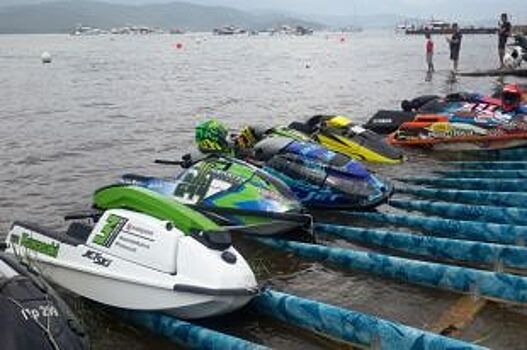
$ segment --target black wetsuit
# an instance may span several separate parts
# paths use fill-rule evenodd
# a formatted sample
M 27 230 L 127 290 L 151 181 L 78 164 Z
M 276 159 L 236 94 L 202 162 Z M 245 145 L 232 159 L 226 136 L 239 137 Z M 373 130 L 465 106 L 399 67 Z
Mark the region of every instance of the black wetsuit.
M 510 36 L 512 28 L 510 21 L 506 21 L 501 24 L 499 32 L 499 37 L 498 48 L 501 49 L 505 49 L 508 37 Z
M 453 34 L 450 41 L 450 59 L 456 61 L 459 59 L 459 54 L 461 45 L 462 35 L 459 31 L 458 32 Z

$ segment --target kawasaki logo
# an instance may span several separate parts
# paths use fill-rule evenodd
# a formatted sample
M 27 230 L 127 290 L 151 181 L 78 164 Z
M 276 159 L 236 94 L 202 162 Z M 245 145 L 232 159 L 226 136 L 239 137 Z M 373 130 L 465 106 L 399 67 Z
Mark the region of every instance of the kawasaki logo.
M 60 244 L 56 243 L 47 243 L 31 237 L 27 232 L 23 232 L 21 238 L 20 237 L 19 245 L 31 250 L 56 258 L 58 254 L 60 248 Z
M 121 230 L 128 220 L 128 219 L 119 216 L 114 214 L 108 216 L 105 224 L 98 234 L 93 238 L 93 243 L 103 246 L 107 247 L 111 246 L 117 235 Z

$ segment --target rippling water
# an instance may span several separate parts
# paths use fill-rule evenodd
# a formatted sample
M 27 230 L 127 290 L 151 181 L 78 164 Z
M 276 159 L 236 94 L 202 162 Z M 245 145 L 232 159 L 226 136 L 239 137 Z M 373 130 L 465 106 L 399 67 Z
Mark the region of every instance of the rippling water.
M 154 157 L 175 158 L 192 149 L 193 128 L 205 115 L 220 118 L 234 128 L 244 123 L 278 124 L 318 113 L 339 113 L 348 115 L 358 122 L 366 121 L 376 110 L 397 108 L 401 100 L 423 94 L 442 94 L 462 90 L 490 92 L 499 81 L 489 78 L 464 78 L 453 84 L 449 78 L 448 47 L 443 37 L 435 37 L 436 49 L 435 65 L 438 70 L 431 82 L 425 82 L 424 39 L 419 36 L 398 36 L 389 31 L 374 31 L 346 36 L 344 43 L 337 34 L 319 34 L 312 37 L 215 37 L 207 35 L 161 36 L 121 36 L 73 37 L 62 35 L 0 35 L 0 232 L 6 233 L 14 219 L 30 220 L 58 229 L 64 228 L 63 214 L 89 207 L 91 193 L 97 188 L 111 183 L 127 172 L 168 175 L 175 170 L 152 165 Z M 346 272 L 303 260 L 238 239 L 237 247 L 257 268 L 260 280 L 268 279 L 277 289 L 370 313 L 423 328 L 437 320 L 443 310 L 457 299 L 457 295 L 385 280 L 356 272 Z M 210 322 L 205 325 L 273 347 L 315 349 L 337 346 L 321 339 L 245 311 Z M 526 318 L 516 309 L 489 304 L 463 336 L 470 340 L 483 339 L 484 345 L 505 349 L 524 349 L 527 342 Z M 88 326 L 96 349 L 114 347 L 134 349 L 169 348 L 174 347 L 142 330 L 122 324 L 89 304 L 76 300 L 77 309 Z M 460 69 L 497 67 L 496 40 L 494 36 L 467 36 L 462 45 Z M 401 166 L 378 168 L 385 176 L 398 176 L 433 169 L 437 163 L 418 154 L 411 154 L 409 163 Z M 51 51 L 53 64 L 42 65 L 39 58 L 42 51 Z M 350 244 L 337 240 L 331 244 L 346 246 Z M 183 44 L 183 49 L 174 48 L 177 41 Z

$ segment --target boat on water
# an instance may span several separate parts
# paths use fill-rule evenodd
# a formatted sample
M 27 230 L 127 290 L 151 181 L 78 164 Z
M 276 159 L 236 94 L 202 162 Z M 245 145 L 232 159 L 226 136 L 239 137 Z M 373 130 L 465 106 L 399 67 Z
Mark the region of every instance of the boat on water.
M 95 27 L 79 25 L 74 28 L 74 29 L 70 31 L 70 35 L 77 36 L 90 36 L 107 34 L 110 32 L 109 31 Z
M 286 25 L 282 25 L 277 27 L 270 30 L 270 34 L 273 35 L 295 35 L 300 36 L 311 35 L 315 32 L 314 31 L 313 29 L 305 26 L 300 25 L 294 26 Z
M 419 34 L 423 35 L 428 33 L 438 35 L 447 35 L 453 33 L 452 24 L 448 22 L 440 20 L 432 20 L 420 26 L 413 26 L 401 27 L 407 35 L 412 35 Z M 467 26 L 463 26 L 458 29 L 463 34 L 495 34 L 499 31 L 497 27 L 485 27 Z
M 44 276 L 58 285 L 77 294 L 102 304 L 126 309 L 158 311 L 181 318 L 190 319 L 209 317 L 231 312 L 245 305 L 258 291 L 254 275 L 248 264 L 232 245 L 230 233 L 222 229 L 203 215 L 178 202 L 143 188 L 122 185 L 103 188 L 95 192 L 93 200 L 97 212 L 70 216 L 70 220 L 92 218 L 96 223 L 90 226 L 83 221 L 73 221 L 64 233 L 56 232 L 33 224 L 18 222 L 14 223 L 6 238 L 7 252 L 35 265 Z
M 234 25 L 229 25 L 219 28 L 217 28 L 213 29 L 213 34 L 218 35 L 230 35 L 247 34 L 247 30 Z
M 4 350 L 36 349 L 49 350 L 63 349 L 80 350 L 89 349 L 89 339 L 82 325 L 68 306 L 54 290 L 38 273 L 35 269 L 26 264 L 22 264 L 12 255 L 0 251 L 0 313 L 2 317 L 2 327 L 0 327 L 0 341 Z

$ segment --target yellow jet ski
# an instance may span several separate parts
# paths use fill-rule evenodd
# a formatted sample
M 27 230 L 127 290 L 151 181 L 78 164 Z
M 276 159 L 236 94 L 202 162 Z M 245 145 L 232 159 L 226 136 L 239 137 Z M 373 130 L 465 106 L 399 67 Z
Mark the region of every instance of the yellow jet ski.
M 383 137 L 358 125 L 353 124 L 347 117 L 341 116 L 319 115 L 310 118 L 305 122 L 293 122 L 287 127 L 301 132 L 307 135 L 313 140 L 319 143 L 329 149 L 362 161 L 392 164 L 401 163 L 404 159 L 404 155 L 401 149 L 395 147 L 387 143 Z

